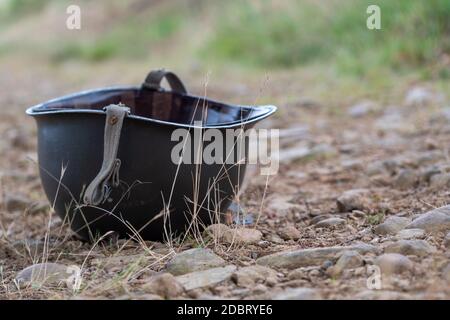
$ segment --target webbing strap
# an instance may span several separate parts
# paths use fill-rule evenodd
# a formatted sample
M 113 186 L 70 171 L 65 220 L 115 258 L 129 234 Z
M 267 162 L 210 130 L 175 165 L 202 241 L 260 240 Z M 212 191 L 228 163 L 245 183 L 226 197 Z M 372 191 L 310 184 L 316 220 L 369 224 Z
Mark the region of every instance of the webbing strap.
M 129 114 L 130 110 L 129 108 L 122 104 L 105 106 L 106 118 L 104 133 L 104 143 L 103 162 L 100 170 L 97 175 L 88 186 L 84 194 L 84 203 L 88 205 L 98 205 L 106 201 L 111 191 L 111 187 L 116 187 L 120 184 L 119 176 L 119 172 L 121 164 L 121 160 L 117 158 L 117 155 L 124 118 Z

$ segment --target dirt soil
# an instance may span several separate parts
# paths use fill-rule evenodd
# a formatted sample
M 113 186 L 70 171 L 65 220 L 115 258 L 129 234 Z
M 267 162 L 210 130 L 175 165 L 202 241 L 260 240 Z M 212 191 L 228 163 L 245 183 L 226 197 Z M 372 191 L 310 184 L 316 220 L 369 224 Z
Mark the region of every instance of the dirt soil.
M 249 183 L 239 200 L 254 222 L 244 228 L 242 241 L 229 244 L 225 238 L 203 241 L 189 237 L 182 243 L 135 242 L 111 237 L 94 244 L 80 241 L 51 209 L 40 184 L 36 159 L 36 129 L 33 120 L 24 115 L 25 108 L 33 104 L 77 90 L 119 83 L 128 84 L 138 81 L 143 70 L 133 67 L 118 82 L 110 65 L 99 66 L 94 73 L 92 67 L 69 65 L 62 70 L 38 65 L 25 68 L 21 60 L 1 60 L 0 89 L 0 134 L 1 205 L 0 210 L 0 297 L 8 299 L 148 299 L 177 298 L 286 299 L 290 298 L 323 299 L 450 299 L 448 219 L 436 224 L 419 225 L 416 220 L 429 211 L 447 204 L 450 183 L 448 142 L 450 138 L 450 109 L 446 109 L 446 98 L 435 83 L 398 85 L 371 99 L 351 94 L 329 100 L 331 85 L 321 85 L 316 98 L 306 99 L 304 84 L 295 71 L 271 75 L 270 83 L 264 86 L 263 97 L 280 108 L 277 116 L 265 122 L 262 126 L 281 129 L 281 163 L 278 175 L 267 178 L 250 172 L 246 179 Z M 73 290 L 64 283 L 50 281 L 19 283 L 20 271 L 35 264 L 49 262 L 67 266 L 75 265 L 81 267 L 82 284 L 80 290 Z M 208 267 L 165 275 L 177 261 L 173 259 L 190 248 L 208 248 L 226 262 L 215 264 L 217 257 L 206 254 L 205 263 L 220 268 L 216 273 L 224 272 L 223 279 L 215 280 L 203 273 Z M 242 82 L 241 86 L 209 84 L 208 96 L 226 101 L 258 96 L 261 79 L 256 77 Z M 370 287 L 371 266 L 379 266 L 381 270 L 381 285 L 375 289 Z M 194 287 L 180 273 L 191 274 L 204 280 L 205 285 Z M 202 93 L 201 78 L 194 75 L 192 79 L 194 91 Z M 245 227 L 229 225 L 231 232 Z M 223 264 L 237 267 L 223 271 Z M 90 70 L 90 77 L 80 75 Z M 280 255 L 270 260 L 274 252 Z

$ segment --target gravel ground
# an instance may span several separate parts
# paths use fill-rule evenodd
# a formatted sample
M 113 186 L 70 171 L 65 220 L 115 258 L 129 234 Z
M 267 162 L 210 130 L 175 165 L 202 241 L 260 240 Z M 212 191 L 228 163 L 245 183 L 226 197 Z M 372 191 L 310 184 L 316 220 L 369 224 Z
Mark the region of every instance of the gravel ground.
M 264 99 L 281 107 L 277 116 L 265 122 L 263 126 L 281 129 L 280 174 L 268 178 L 250 172 L 246 178 L 248 184 L 241 197 L 241 204 L 255 223 L 247 226 L 224 225 L 207 228 L 201 240 L 190 238 L 181 243 L 138 242 L 108 238 L 94 245 L 79 241 L 52 211 L 40 185 L 36 161 L 36 130 L 33 121 L 24 115 L 25 107 L 75 90 L 111 84 L 112 72 L 108 66 L 92 67 L 69 66 L 67 70 L 59 71 L 41 65 L 25 68 L 21 60 L 2 60 L 0 80 L 1 95 L 0 142 L 1 199 L 0 204 L 0 297 L 8 299 L 103 299 L 216 299 L 450 299 L 450 207 L 446 207 L 449 195 L 450 175 L 448 144 L 450 137 L 450 109 L 438 83 L 406 84 L 387 90 L 371 99 L 344 95 L 334 100 L 296 98 L 294 92 L 304 92 L 304 87 L 293 80 L 288 87 L 280 85 L 287 79 L 296 79 L 296 71 L 275 75 L 264 89 Z M 253 95 L 260 81 L 253 78 L 246 87 L 209 85 L 208 96 L 227 101 Z M 81 289 L 75 290 L 65 282 L 67 266 L 81 267 Z M 143 72 L 135 67 L 124 78 L 124 85 Z M 329 96 L 330 86 L 322 86 L 317 95 Z M 72 75 L 91 71 L 91 77 Z

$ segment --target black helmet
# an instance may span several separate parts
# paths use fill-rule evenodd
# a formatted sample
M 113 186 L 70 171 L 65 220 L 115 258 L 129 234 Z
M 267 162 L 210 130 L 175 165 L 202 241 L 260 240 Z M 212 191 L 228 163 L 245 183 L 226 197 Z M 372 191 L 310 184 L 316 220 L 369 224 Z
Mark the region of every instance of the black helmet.
M 226 104 L 188 94 L 183 84 L 175 74 L 164 70 L 151 71 L 142 86 L 106 88 L 82 92 L 49 101 L 27 109 L 27 113 L 36 119 L 38 128 L 38 155 L 41 179 L 46 194 L 57 214 L 70 223 L 72 229 L 84 239 L 91 239 L 112 230 L 123 237 L 136 235 L 147 240 L 160 240 L 168 233 L 181 233 L 198 222 L 203 226 L 210 223 L 228 207 L 241 183 L 245 172 L 246 162 L 225 161 L 221 163 L 205 164 L 174 163 L 172 156 L 173 149 L 179 142 L 171 139 L 174 130 L 182 128 L 190 132 L 196 129 L 202 131 L 211 128 L 224 132 L 228 129 L 239 128 L 246 129 L 276 111 L 275 106 L 239 106 Z M 172 91 L 163 90 L 160 85 L 163 78 L 167 79 Z M 225 150 L 222 157 L 228 156 Z M 187 142 L 195 145 L 193 140 Z

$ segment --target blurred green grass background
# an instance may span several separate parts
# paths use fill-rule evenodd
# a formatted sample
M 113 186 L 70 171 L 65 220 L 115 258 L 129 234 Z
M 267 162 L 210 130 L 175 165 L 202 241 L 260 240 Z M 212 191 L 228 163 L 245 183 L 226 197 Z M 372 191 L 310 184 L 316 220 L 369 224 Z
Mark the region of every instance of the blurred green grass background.
M 293 68 L 308 65 L 328 66 L 346 74 L 359 76 L 378 70 L 401 73 L 417 70 L 425 77 L 449 78 L 450 30 L 450 0 L 348 0 L 344 1 L 332 0 L 315 1 L 309 0 L 286 0 L 222 1 L 218 0 L 126 1 L 106 1 L 75 1 L 82 8 L 82 24 L 84 17 L 84 9 L 102 12 L 109 6 L 114 14 L 105 22 L 106 26 L 84 29 L 89 36 L 69 37 L 63 33 L 58 38 L 41 35 L 29 35 L 32 39 L 8 36 L 6 41 L 0 41 L 0 54 L 31 51 L 36 55 L 40 54 L 54 63 L 76 60 L 96 63 L 112 59 L 144 59 L 150 55 L 162 57 L 173 55 L 191 61 L 268 70 Z M 33 16 L 40 16 L 45 19 L 51 7 L 63 8 L 74 1 L 38 0 L 0 0 L 0 40 L 5 31 L 14 34 L 11 30 Z M 370 30 L 366 28 L 367 6 L 376 3 L 381 9 L 381 30 Z M 88 19 L 95 20 L 94 14 Z

